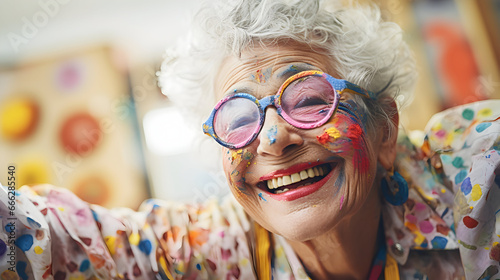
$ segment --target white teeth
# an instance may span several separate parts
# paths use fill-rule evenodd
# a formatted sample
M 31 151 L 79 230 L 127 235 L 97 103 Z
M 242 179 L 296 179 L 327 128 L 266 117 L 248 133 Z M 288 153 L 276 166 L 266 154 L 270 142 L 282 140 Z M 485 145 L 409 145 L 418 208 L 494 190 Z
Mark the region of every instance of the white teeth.
M 284 176 L 283 177 L 283 185 L 286 185 L 284 186 L 292 184 L 291 177 L 287 175 L 286 175 Z
M 292 183 L 295 183 L 301 181 L 301 178 L 299 173 L 295 173 L 290 176 L 291 178 Z
M 315 176 L 315 174 L 312 168 L 311 168 L 307 170 L 308 176 L 310 178 L 316 177 Z
M 283 178 L 282 177 L 278 177 L 277 179 L 277 183 L 278 187 L 284 186 L 283 185 Z
M 322 166 L 315 166 L 317 167 L 310 168 L 306 170 L 303 170 L 297 173 L 292 174 L 267 180 L 267 186 L 270 190 L 279 188 L 280 187 L 289 185 L 293 183 L 296 183 L 309 178 L 313 178 L 317 176 L 321 176 L 325 175 L 327 170 Z M 277 190 L 276 193 L 281 193 L 289 190 L 287 187 L 282 190 Z
M 315 176 L 320 176 L 318 169 L 315 167 L 313 167 L 313 169 Z

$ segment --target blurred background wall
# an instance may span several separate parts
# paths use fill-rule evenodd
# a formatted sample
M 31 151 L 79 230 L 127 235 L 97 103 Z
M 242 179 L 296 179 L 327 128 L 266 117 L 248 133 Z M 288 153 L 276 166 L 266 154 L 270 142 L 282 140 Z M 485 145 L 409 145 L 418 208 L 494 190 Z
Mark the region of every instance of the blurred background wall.
M 19 1 L 7 0 L 0 3 L 0 182 L 6 185 L 8 165 L 16 166 L 17 185 L 47 183 L 68 188 L 87 201 L 108 207 L 121 206 L 136 208 L 146 197 L 155 197 L 193 202 L 200 202 L 212 195 L 220 196 L 228 193 L 223 173 L 219 169 L 218 155 L 219 147 L 201 133 L 201 128 L 188 125 L 182 115 L 157 88 L 155 74 L 161 62 L 164 49 L 173 45 L 189 26 L 189 22 L 200 0 L 146 0 L 142 1 L 122 0 L 95 1 L 55 0 Z M 432 114 L 455 105 L 491 98 L 498 98 L 500 93 L 500 0 L 404 0 L 379 0 L 384 17 L 401 25 L 417 59 L 419 78 L 414 100 L 405 110 L 401 118 L 405 130 L 423 129 Z

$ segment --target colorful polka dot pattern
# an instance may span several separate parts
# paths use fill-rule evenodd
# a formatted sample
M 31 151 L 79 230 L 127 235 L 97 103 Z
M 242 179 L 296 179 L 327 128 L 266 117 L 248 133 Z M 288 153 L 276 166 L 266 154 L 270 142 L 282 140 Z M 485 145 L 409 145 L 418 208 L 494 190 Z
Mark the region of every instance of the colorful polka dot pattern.
M 20 223 L 16 225 L 16 244 L 18 252 L 15 268 L 18 275 L 13 274 L 7 267 L 1 266 L 0 277 L 4 279 L 35 279 L 34 275 L 41 276 L 36 279 L 118 279 L 155 279 L 161 275 L 166 279 L 254 279 L 254 273 L 246 235 L 250 228 L 250 223 L 243 211 L 233 199 L 228 198 L 221 205 L 212 200 L 199 207 L 151 200 L 145 201 L 138 213 L 128 209 L 107 209 L 86 203 L 67 190 L 45 185 L 32 188 L 24 187 L 20 189 L 17 198 L 17 218 Z M 4 226 L 0 233 L 0 262 L 5 264 L 8 257 L 9 247 L 6 236 L 11 230 L 6 219 L 8 211 L 7 204 L 0 203 L 0 215 Z M 0 186 L 0 202 L 7 201 L 7 192 Z M 51 248 L 61 248 L 57 253 L 51 253 Z
M 383 214 L 387 245 L 391 254 L 402 266 L 401 274 L 410 279 L 437 278 L 453 279 L 467 277 L 467 279 L 494 279 L 499 277 L 500 239 L 500 179 L 495 176 L 496 170 L 500 163 L 499 149 L 500 145 L 500 101 L 488 100 L 450 109 L 434 116 L 429 123 L 423 146 L 417 147 L 404 135 L 399 136 L 395 168 L 408 181 L 410 189 L 408 202 L 399 208 L 389 205 L 384 206 Z M 448 271 L 434 271 L 440 265 L 426 266 L 422 264 L 437 264 L 444 259 L 434 255 L 433 249 L 446 249 L 451 254 L 458 249 L 461 253 L 448 258 L 443 267 L 449 267 Z M 391 250 L 397 243 L 401 250 Z M 449 268 L 457 268 L 452 273 Z
M 500 166 L 500 101 L 494 100 L 487 100 L 450 109 L 434 116 L 429 125 L 428 139 L 431 150 L 442 151 L 440 155 L 443 165 L 443 170 L 455 194 L 454 201 L 454 227 L 456 231 L 456 236 L 464 266 L 467 279 L 495 279 L 500 277 L 500 249 L 498 245 L 500 241 L 500 177 L 496 177 Z

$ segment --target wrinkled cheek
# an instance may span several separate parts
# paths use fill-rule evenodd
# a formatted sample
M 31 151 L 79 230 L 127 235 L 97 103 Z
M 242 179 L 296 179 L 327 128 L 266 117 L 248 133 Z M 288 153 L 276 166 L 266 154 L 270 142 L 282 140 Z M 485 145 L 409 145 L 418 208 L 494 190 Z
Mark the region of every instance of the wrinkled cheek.
M 246 170 L 251 164 L 254 157 L 252 153 L 245 149 L 241 149 L 237 150 L 226 150 L 224 155 L 223 164 L 224 169 L 229 182 L 236 196 L 249 195 L 248 191 L 245 184 L 245 178 Z
M 365 173 L 369 171 L 370 165 L 370 159 L 367 144 L 365 131 L 356 119 L 345 115 L 339 114 L 335 118 L 326 125 L 324 130 L 321 134 L 316 136 L 318 142 L 329 151 L 345 159 L 351 158 L 352 164 L 358 172 Z

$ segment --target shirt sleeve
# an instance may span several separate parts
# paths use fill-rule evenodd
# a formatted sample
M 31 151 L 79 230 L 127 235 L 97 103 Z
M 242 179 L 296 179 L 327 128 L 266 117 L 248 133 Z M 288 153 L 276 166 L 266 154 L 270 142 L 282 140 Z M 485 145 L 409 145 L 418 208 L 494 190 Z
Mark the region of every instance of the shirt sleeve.
M 431 119 L 428 129 L 428 135 L 431 148 L 439 153 L 443 165 L 443 169 L 455 193 L 453 214 L 454 218 L 454 226 L 462 260 L 467 279 L 497 279 L 500 275 L 500 177 L 496 176 L 500 173 L 500 100 L 488 100 L 458 107 L 442 112 Z
M 17 191 L 10 192 L 4 186 L 0 192 L 0 211 L 2 226 L 0 233 L 0 271 L 2 279 L 54 279 L 145 279 L 255 279 L 252 261 L 247 238 L 250 230 L 250 223 L 240 206 L 229 197 L 221 202 L 213 200 L 199 206 L 192 206 L 180 203 L 151 200 L 145 201 L 138 211 L 125 208 L 106 209 L 96 205 L 91 205 L 81 200 L 68 190 L 46 185 L 33 187 L 23 187 Z M 9 201 L 14 201 L 15 209 L 9 207 Z

